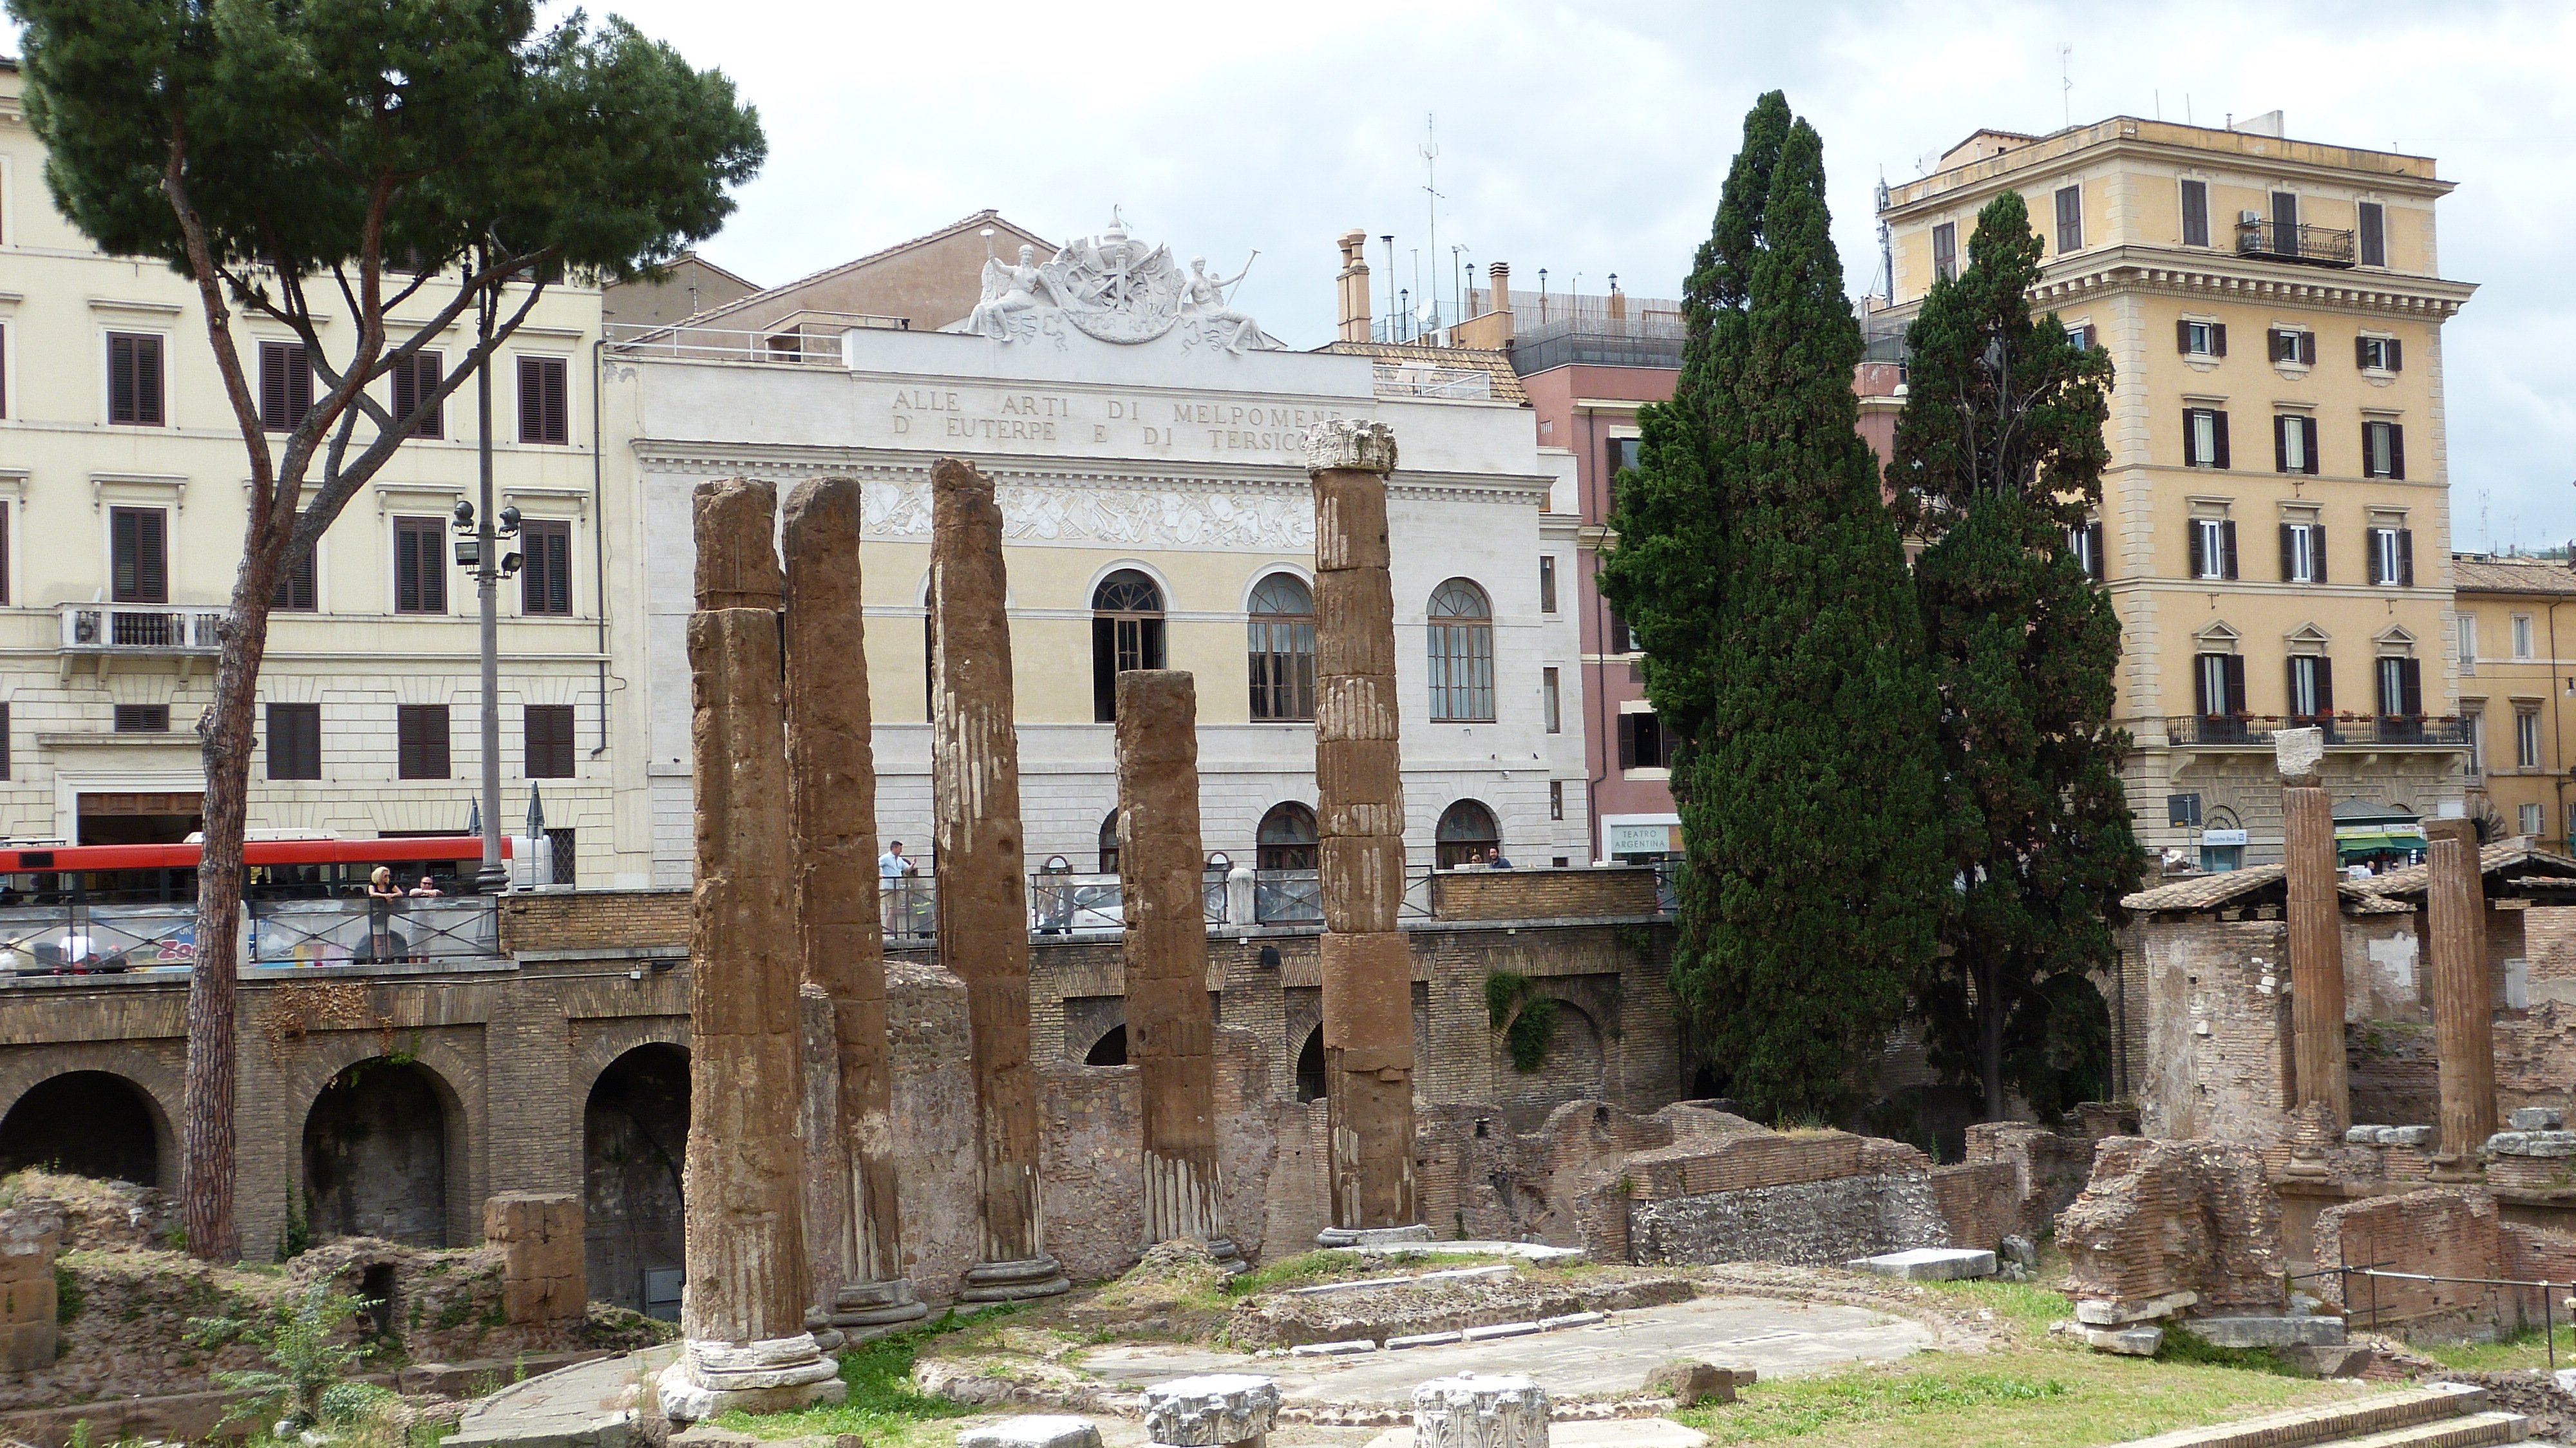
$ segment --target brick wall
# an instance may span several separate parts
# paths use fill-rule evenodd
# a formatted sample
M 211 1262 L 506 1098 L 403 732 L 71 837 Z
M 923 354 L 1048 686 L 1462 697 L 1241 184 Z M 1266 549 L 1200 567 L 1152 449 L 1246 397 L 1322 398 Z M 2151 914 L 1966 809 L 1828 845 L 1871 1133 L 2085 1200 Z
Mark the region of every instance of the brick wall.
M 691 926 L 691 893 L 684 889 L 653 889 L 512 893 L 499 902 L 503 953 L 615 949 L 687 948 Z
M 2319 1266 L 2384 1266 L 2386 1270 L 2461 1278 L 2498 1278 L 2505 1254 L 2495 1198 L 2481 1191 L 2432 1189 L 2399 1196 L 2371 1198 L 2327 1208 L 2320 1213 L 2313 1233 Z M 2320 1299 L 2351 1312 L 2358 1327 L 2407 1327 L 2420 1332 L 2518 1331 L 2520 1315 L 2511 1293 L 2476 1283 L 2437 1283 L 2328 1276 L 2311 1279 Z
M 1863 1255 L 1947 1244 L 1948 1230 L 1927 1171 L 1879 1175 L 1859 1175 L 1636 1202 L 1630 1209 L 1627 1231 L 1631 1261 L 1666 1264 L 1771 1261 L 1805 1265 L 1835 1265 Z
M 2279 920 L 2224 920 L 2202 915 L 2182 919 L 2146 918 L 2128 928 L 2129 951 L 2143 971 L 2150 1014 L 2138 1098 L 2145 1134 L 2164 1139 L 2202 1138 L 2269 1147 L 2281 1139 L 2282 1115 L 2291 1104 L 2288 982 L 2287 927 Z
M 1658 906 L 1653 870 L 1640 867 L 1594 867 L 1590 868 L 1445 871 L 1432 876 L 1434 915 L 1443 920 L 1574 919 L 1657 914 Z
M 1948 1233 L 1945 1245 L 1969 1248 L 1995 1248 L 2005 1235 L 2025 1235 L 2016 1167 L 2008 1161 L 1935 1167 L 1930 1172 L 1933 1194 Z
M 2267 1181 L 2261 1154 L 2242 1145 L 2116 1137 L 2099 1144 L 2094 1171 L 2082 1195 L 2058 1218 L 2058 1242 L 2070 1254 L 2069 1294 L 2081 1302 L 2107 1303 L 2117 1320 L 2152 1318 L 2177 1310 L 2274 1309 L 2283 1303 L 2280 1201 Z

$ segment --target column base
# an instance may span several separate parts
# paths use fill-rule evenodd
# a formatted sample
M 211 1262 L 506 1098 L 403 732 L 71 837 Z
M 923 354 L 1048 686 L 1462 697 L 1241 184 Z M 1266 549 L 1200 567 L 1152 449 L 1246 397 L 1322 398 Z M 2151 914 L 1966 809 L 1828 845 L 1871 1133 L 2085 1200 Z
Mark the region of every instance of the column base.
M 960 1302 L 994 1302 L 1026 1300 L 1062 1294 L 1071 1288 L 1055 1258 L 1042 1254 L 1032 1258 L 1013 1261 L 979 1263 L 965 1274 L 964 1285 L 957 1297 Z
M 1230 1276 L 1249 1270 L 1250 1264 L 1242 1255 L 1239 1248 L 1228 1235 L 1206 1238 L 1206 1244 L 1211 1256 L 1221 1271 Z
M 847 1391 L 836 1362 L 823 1355 L 812 1333 L 742 1344 L 689 1340 L 680 1356 L 657 1380 L 658 1403 L 664 1416 L 674 1422 L 697 1422 L 736 1408 L 763 1414 L 843 1401 Z
M 1316 1240 L 1319 1247 L 1330 1249 L 1362 1248 L 1379 1245 L 1427 1242 L 1432 1240 L 1430 1230 L 1428 1224 L 1380 1228 L 1358 1228 L 1328 1227 L 1318 1233 Z
M 829 1319 L 834 1326 L 847 1329 L 889 1326 L 917 1320 L 927 1315 L 929 1308 L 917 1299 L 907 1277 L 885 1282 L 858 1282 L 844 1285 L 835 1296 Z
M 2429 1164 L 2428 1177 L 2431 1181 L 2451 1183 L 2475 1183 L 2484 1181 L 2482 1165 L 2473 1157 L 2447 1156 L 2435 1156 Z

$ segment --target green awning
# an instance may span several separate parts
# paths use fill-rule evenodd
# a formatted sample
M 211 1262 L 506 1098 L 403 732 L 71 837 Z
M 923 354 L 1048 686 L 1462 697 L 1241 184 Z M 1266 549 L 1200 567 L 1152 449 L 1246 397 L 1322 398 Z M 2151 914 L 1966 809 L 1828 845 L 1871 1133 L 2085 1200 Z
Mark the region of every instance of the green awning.
M 2392 831 L 2343 829 L 2337 831 L 2338 857 L 2345 859 L 2356 859 L 2387 852 L 2420 853 L 2428 847 L 2419 827 Z

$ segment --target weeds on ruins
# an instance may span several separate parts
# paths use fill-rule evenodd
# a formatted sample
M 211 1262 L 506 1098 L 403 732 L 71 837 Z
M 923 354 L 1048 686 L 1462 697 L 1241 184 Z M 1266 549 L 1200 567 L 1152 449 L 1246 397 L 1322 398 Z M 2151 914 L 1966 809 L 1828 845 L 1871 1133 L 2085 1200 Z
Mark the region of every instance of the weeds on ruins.
M 1936 281 L 1907 337 L 1914 356 L 1887 474 L 1899 520 L 1928 543 L 1913 573 L 1938 689 L 1948 873 L 1958 885 L 1943 897 L 1940 955 L 1915 986 L 1936 1067 L 1981 1088 L 1988 1119 L 2003 1119 L 2015 1093 L 2048 1117 L 2106 1093 L 2109 1027 L 2106 1006 L 2087 976 L 2111 960 L 2120 900 L 2145 871 L 2117 769 L 2130 737 L 2109 723 L 2121 641 L 2117 615 L 2068 542 L 2100 504 L 2111 365 L 2107 351 L 2075 344 L 2053 316 L 2033 318 L 2028 300 L 2043 252 L 2019 195 L 2006 191 L 1981 212 L 1963 273 Z
M 197 725 L 206 780 L 182 1179 L 189 1250 L 212 1262 L 239 1257 L 233 1209 L 236 955 L 258 678 L 278 585 L 418 426 L 517 331 L 550 281 L 570 270 L 633 278 L 716 231 L 766 149 L 756 118 L 718 72 L 701 72 L 615 18 L 594 33 L 579 16 L 539 34 L 532 5 L 415 0 L 389 5 L 232 7 L 9 0 L 23 33 L 27 120 L 50 149 L 45 177 L 57 206 L 110 254 L 160 260 L 197 283 L 214 360 L 246 449 L 250 506 L 242 560 L 221 629 L 213 701 Z M 235 307 L 291 332 L 322 385 L 302 418 L 273 439 L 231 323 Z M 474 348 L 420 386 L 409 415 L 397 418 L 369 391 L 477 309 L 483 322 Z M 324 345 L 321 327 L 345 307 L 356 340 L 337 358 Z M 392 317 L 419 296 L 426 320 Z
M 1906 988 L 1931 961 L 1941 870 L 1932 686 L 1898 536 L 1879 497 L 1876 461 L 1858 433 L 1851 379 L 1864 350 L 1829 234 L 1821 140 L 1776 91 L 1758 101 L 1684 297 L 1689 335 L 1674 401 L 1644 408 L 1640 466 L 1622 477 L 1601 586 L 1642 647 L 1648 698 L 1681 745 L 1670 774 L 1686 842 L 1673 979 L 1716 1060 L 1733 1071 L 1723 1089 L 1767 1120 L 1804 1113 L 1837 1119 L 1860 1088 L 1852 1065 L 1873 1058 L 1903 1013 Z

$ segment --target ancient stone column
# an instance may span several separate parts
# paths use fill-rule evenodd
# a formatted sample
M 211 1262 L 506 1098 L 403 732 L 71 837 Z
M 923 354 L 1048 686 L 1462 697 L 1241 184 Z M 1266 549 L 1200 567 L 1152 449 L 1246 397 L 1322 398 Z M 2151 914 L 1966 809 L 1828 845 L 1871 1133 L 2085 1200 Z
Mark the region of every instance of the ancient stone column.
M 900 1207 L 891 1149 L 891 1072 L 877 857 L 876 798 L 861 591 L 861 491 L 856 479 L 831 478 L 800 483 L 788 497 L 784 523 L 789 789 L 802 979 L 829 997 L 837 1042 L 835 1094 L 823 1156 L 835 1166 L 835 1256 L 846 1274 L 826 1306 L 835 1327 L 870 1327 L 920 1318 L 928 1309 L 914 1297 L 902 1260 Z
M 2493 1033 L 2493 998 L 2486 949 L 2482 871 L 2474 823 L 2467 820 L 2435 820 L 2426 823 L 2430 883 L 2426 894 L 2430 943 L 2429 961 L 2439 1069 L 2439 1147 L 2434 1163 L 2435 1176 L 2456 1180 L 2478 1176 L 2479 1149 L 2498 1130 Z
M 1179 670 L 1133 670 L 1117 675 L 1116 750 L 1129 1060 L 1139 1068 L 1143 1110 L 1142 1145 L 1146 1244 L 1181 1238 L 1199 1239 L 1229 1269 L 1244 1265 L 1224 1228 L 1214 1118 L 1213 1030 L 1206 983 L 1208 964 L 1193 675 Z
M 1308 431 L 1306 448 L 1316 507 L 1317 706 L 1316 723 L 1322 902 L 1321 978 L 1330 1146 L 1331 1226 L 1319 1237 L 1327 1245 L 1347 1245 L 1362 1231 L 1415 1226 L 1419 1218 L 1414 1162 L 1411 960 L 1397 923 L 1404 885 L 1404 816 L 1399 765 L 1399 719 L 1385 490 L 1397 451 L 1385 424 L 1335 419 Z
M 774 546 L 775 495 L 769 483 L 733 480 L 700 484 L 695 495 L 696 607 L 686 630 L 693 685 L 695 868 L 691 946 L 691 1121 L 684 1171 L 686 1277 L 682 1355 L 659 1380 L 659 1403 L 671 1419 L 693 1421 L 736 1406 L 764 1412 L 840 1398 L 846 1389 L 806 1328 L 807 1268 L 803 1235 L 799 972 L 792 904 L 780 637 L 781 574 Z
M 2291 729 L 2276 733 L 2276 766 L 2282 782 L 2288 937 L 2291 971 L 2295 1097 L 2293 1158 L 2287 1170 L 2296 1175 L 2324 1175 L 2323 1151 L 2349 1127 L 2345 1027 L 2345 1009 L 2337 855 L 2329 796 L 2318 779 L 2324 755 L 2321 729 Z
M 1000 513 L 991 479 L 964 461 L 940 457 L 933 465 L 933 550 L 929 594 L 932 647 L 934 821 L 937 946 L 941 963 L 966 986 L 977 1118 L 983 1249 L 959 1296 L 966 1301 L 1010 1300 L 1062 1293 L 1070 1285 L 1043 1247 L 1039 1171 L 1040 1145 L 1030 1027 L 1030 964 L 1012 671 Z

